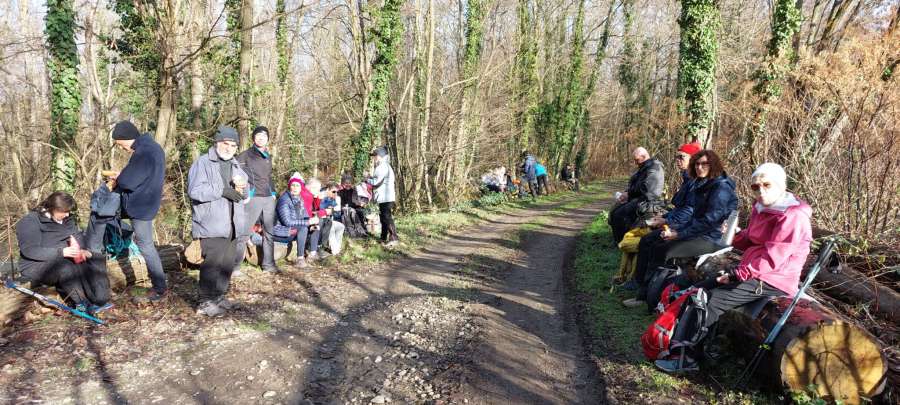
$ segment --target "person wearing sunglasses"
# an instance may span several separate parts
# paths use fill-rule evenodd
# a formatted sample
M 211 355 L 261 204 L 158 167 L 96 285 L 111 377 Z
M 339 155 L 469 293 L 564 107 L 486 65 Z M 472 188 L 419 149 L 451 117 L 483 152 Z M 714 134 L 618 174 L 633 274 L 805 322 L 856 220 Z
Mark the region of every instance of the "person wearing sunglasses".
M 738 202 L 734 183 L 727 175 L 718 155 L 710 150 L 701 150 L 692 156 L 689 165 L 689 174 L 695 181 L 693 197 L 693 210 L 690 219 L 682 225 L 669 227 L 660 233 L 661 242 L 651 249 L 639 250 L 635 272 L 642 272 L 647 280 L 652 279 L 655 271 L 671 259 L 693 257 L 719 250 L 718 242 L 722 235 L 722 225 L 732 211 L 736 210 Z M 642 285 L 638 290 L 636 298 L 625 302 L 626 306 L 636 306 L 647 301 L 654 306 L 659 297 L 648 297 L 646 285 Z
M 750 185 L 755 200 L 747 228 L 736 235 L 731 246 L 743 252 L 741 260 L 735 269 L 717 278 L 718 286 L 708 291 L 707 316 L 703 325 L 706 331 L 714 325 L 722 314 L 729 310 L 757 300 L 765 296 L 793 296 L 797 293 L 802 269 L 806 261 L 812 239 L 811 219 L 812 207 L 786 190 L 786 173 L 780 165 L 773 163 L 766 163 L 759 166 L 751 176 Z M 656 366 L 664 371 L 672 373 L 697 369 L 695 347 L 688 347 L 682 356 L 656 361 Z M 689 327 L 678 331 L 672 339 L 673 343 L 682 336 L 696 336 L 696 327 L 688 322 Z
M 663 241 L 661 237 L 663 224 L 672 227 L 679 227 L 690 220 L 693 210 L 693 194 L 695 182 L 690 176 L 689 165 L 691 157 L 702 149 L 699 143 L 694 142 L 681 145 L 676 152 L 675 163 L 681 173 L 682 179 L 681 185 L 671 201 L 673 208 L 664 214 L 650 219 L 646 221 L 647 225 L 655 229 L 641 238 L 638 247 L 638 252 L 643 251 L 645 255 L 649 254 L 655 247 Z M 636 290 L 641 286 L 646 284 L 645 275 L 646 267 L 637 267 L 632 279 L 622 286 L 627 290 Z M 632 299 L 629 304 L 636 300 Z

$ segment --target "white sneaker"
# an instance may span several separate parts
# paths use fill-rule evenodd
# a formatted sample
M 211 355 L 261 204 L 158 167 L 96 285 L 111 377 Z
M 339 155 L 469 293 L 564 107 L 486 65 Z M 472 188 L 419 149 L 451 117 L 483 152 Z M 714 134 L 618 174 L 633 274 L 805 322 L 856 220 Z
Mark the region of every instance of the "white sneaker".
M 212 301 L 203 301 L 198 307 L 196 313 L 199 315 L 204 315 L 208 317 L 216 317 L 220 316 L 225 313 L 225 309 L 216 304 L 216 302 Z

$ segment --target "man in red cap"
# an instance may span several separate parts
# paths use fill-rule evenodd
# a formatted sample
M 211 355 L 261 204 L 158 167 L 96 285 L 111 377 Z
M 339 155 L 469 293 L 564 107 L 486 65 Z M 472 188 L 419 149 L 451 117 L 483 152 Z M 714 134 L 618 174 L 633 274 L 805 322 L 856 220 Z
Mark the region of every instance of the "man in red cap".
M 681 171 L 682 183 L 679 189 L 672 199 L 673 209 L 661 216 L 656 217 L 647 221 L 648 226 L 659 228 L 665 225 L 675 228 L 689 221 L 693 212 L 693 201 L 692 197 L 694 184 L 694 180 L 690 178 L 688 169 L 691 157 L 702 149 L 699 143 L 693 142 L 681 145 L 676 152 L 675 159 L 676 167 Z M 639 259 L 642 251 L 645 253 L 653 249 L 655 245 L 662 242 L 660 235 L 662 229 L 657 229 L 641 238 L 638 250 Z M 630 290 L 640 289 L 645 286 L 645 280 L 646 266 L 639 260 L 633 279 L 625 284 L 624 288 Z M 639 305 L 643 303 L 640 299 L 626 299 L 626 305 Z

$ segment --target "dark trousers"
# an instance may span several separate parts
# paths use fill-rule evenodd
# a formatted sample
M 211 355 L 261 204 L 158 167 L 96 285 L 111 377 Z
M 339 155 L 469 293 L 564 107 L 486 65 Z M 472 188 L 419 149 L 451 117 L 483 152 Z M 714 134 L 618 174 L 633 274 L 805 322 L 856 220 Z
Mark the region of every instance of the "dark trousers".
M 230 238 L 206 238 L 200 240 L 203 261 L 200 266 L 199 285 L 199 298 L 201 302 L 215 299 L 225 294 L 228 290 L 231 276 L 234 269 L 235 258 L 238 253 L 238 241 Z
M 537 176 L 537 182 L 538 194 L 548 195 L 549 193 L 548 185 L 547 181 L 548 177 L 547 175 L 539 175 L 541 176 Z
M 381 225 L 381 241 L 387 242 L 399 240 L 392 214 L 392 209 L 395 203 L 393 202 L 387 202 L 385 203 L 379 203 L 379 213 Z
M 53 286 L 64 300 L 76 304 L 89 302 L 99 306 L 105 304 L 110 299 L 108 274 L 106 270 L 106 259 L 101 254 L 77 265 L 72 261 L 63 257 L 37 265 L 23 272 L 25 277 L 30 280 L 33 284 Z
M 608 219 L 608 224 L 612 230 L 615 246 L 619 243 L 634 224 L 637 218 L 638 200 L 632 200 L 634 201 L 627 202 L 616 207 L 610 212 Z
M 155 246 L 153 236 L 153 220 L 144 221 L 144 220 L 131 219 L 132 227 L 134 228 L 133 239 L 140 250 L 141 255 L 144 257 L 153 289 L 160 294 L 167 290 L 166 278 L 160 257 Z
M 643 283 L 640 278 L 635 280 L 640 284 L 637 297 L 646 300 L 646 291 L 647 287 L 646 283 L 651 279 L 655 270 L 659 267 L 664 265 L 669 259 L 697 257 L 701 255 L 719 250 L 719 246 L 703 238 L 697 238 L 686 240 L 665 241 L 658 237 L 659 242 L 648 249 L 643 250 L 639 243 L 639 251 L 636 266 L 636 275 L 640 270 L 643 277 Z M 648 240 L 648 244 L 653 242 Z
M 304 257 L 308 245 L 308 250 L 311 252 L 317 252 L 320 243 L 321 229 L 319 228 L 313 231 L 310 231 L 310 227 L 302 227 L 300 228 L 290 228 L 298 230 L 297 231 L 296 235 L 291 237 L 283 237 L 275 236 L 273 240 L 283 243 L 290 243 L 296 241 L 298 257 Z
M 648 281 L 646 276 L 648 268 L 649 261 L 654 252 L 664 241 L 661 237 L 662 229 L 652 231 L 640 239 L 638 246 L 638 250 L 633 278 L 640 286 L 645 286 Z
M 764 297 L 777 297 L 785 295 L 785 293 L 760 280 L 752 279 L 746 281 L 719 286 L 707 291 L 708 296 L 707 311 L 704 327 L 708 330 L 718 321 L 719 317 L 727 311 L 755 301 Z M 679 319 L 679 325 L 687 325 L 689 326 L 676 328 L 671 341 L 685 341 L 692 340 L 697 343 L 706 336 L 697 336 L 699 323 L 688 319 Z M 684 316 L 691 316 L 696 315 L 691 311 L 685 311 Z

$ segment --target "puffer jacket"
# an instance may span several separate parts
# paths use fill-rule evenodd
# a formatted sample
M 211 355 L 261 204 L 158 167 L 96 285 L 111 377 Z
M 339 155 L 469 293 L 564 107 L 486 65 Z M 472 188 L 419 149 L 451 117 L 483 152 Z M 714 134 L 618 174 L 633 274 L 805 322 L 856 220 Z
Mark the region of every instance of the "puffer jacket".
M 664 216 L 668 225 L 676 228 L 681 226 L 686 223 L 691 219 L 693 211 L 693 194 L 694 180 L 688 175 L 687 171 L 682 171 L 682 184 L 672 199 L 673 209 L 666 213 Z
M 735 184 L 726 174 L 722 175 L 714 179 L 697 179 L 694 189 L 694 199 L 693 212 L 690 220 L 680 227 L 675 227 L 679 240 L 685 240 L 700 238 L 716 243 L 721 239 L 721 225 L 737 207 L 738 200 L 735 191 Z
M 789 193 L 780 201 L 767 208 L 758 203 L 754 205 L 747 228 L 736 235 L 732 246 L 744 252 L 740 263 L 735 271 L 735 275 L 742 281 L 753 279 L 761 280 L 791 296 L 797 292 L 802 270 L 807 258 L 812 237 L 811 221 L 812 209 L 807 203 L 797 199 L 793 194 Z
M 292 228 L 298 229 L 304 227 L 309 226 L 309 215 L 305 207 L 304 201 L 301 197 L 291 195 L 289 191 L 285 191 L 278 199 L 276 206 L 276 223 L 273 231 L 273 235 L 283 238 L 289 237 Z
M 220 170 L 220 161 L 214 146 L 209 149 L 207 154 L 201 155 L 191 166 L 188 176 L 188 194 L 192 201 L 192 236 L 197 239 L 223 237 L 227 239 L 230 235 L 236 238 L 248 235 L 250 226 L 246 226 L 245 204 L 247 199 L 237 202 L 232 202 L 222 196 L 225 185 Z M 247 176 L 236 159 L 232 157 L 231 162 L 233 175 Z M 230 210 L 232 214 L 231 221 L 224 220 Z

